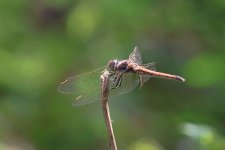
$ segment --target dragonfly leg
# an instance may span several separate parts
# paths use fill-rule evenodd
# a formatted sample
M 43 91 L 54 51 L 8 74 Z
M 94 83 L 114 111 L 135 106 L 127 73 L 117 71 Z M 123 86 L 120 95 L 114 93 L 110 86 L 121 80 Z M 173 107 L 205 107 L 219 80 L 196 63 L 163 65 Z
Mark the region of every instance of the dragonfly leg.
M 118 82 L 119 78 L 121 78 L 123 73 L 127 72 L 129 68 L 127 68 L 122 71 L 117 73 L 115 79 L 114 77 L 114 82 Z
M 118 82 L 118 84 L 116 88 L 120 87 L 122 83 L 122 74 Z
M 111 77 L 117 73 L 114 73 L 116 72 L 112 73 L 108 76 Z M 116 78 L 116 77 L 112 80 L 109 81 L 115 82 Z
M 114 81 L 115 85 L 112 89 L 114 89 L 120 87 L 122 82 L 122 73 L 121 73 L 117 74 L 117 75 L 114 80 L 116 81 Z
M 116 73 L 116 76 L 113 81 L 115 84 L 115 86 L 111 89 L 114 89 L 120 87 L 122 83 L 122 77 L 123 73 L 127 72 L 128 68 L 122 71 L 123 72 Z M 114 74 L 115 74 L 115 73 L 114 72 Z

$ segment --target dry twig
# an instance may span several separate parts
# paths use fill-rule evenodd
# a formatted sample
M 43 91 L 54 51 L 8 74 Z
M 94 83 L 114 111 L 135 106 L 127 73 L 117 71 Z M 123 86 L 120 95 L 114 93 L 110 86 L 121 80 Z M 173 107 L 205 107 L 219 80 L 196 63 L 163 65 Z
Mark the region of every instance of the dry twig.
M 117 148 L 114 134 L 112 124 L 108 102 L 109 86 L 109 75 L 108 71 L 104 71 L 101 76 L 100 78 L 101 80 L 101 96 L 102 108 L 105 121 L 106 125 L 109 138 L 109 142 L 110 150 L 117 150 Z

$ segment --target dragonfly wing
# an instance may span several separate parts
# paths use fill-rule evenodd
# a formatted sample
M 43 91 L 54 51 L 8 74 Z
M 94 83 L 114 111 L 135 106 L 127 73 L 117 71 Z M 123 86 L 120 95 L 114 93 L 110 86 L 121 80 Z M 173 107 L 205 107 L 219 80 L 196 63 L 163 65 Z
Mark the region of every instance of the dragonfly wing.
M 75 99 L 74 105 L 79 106 L 79 105 L 83 105 L 99 100 L 100 96 L 100 76 L 105 67 L 101 67 L 93 71 L 80 75 L 69 78 L 61 83 L 58 87 L 58 91 L 62 93 L 68 94 L 72 94 L 76 96 L 76 101 Z
M 112 97 L 125 94 L 130 92 L 136 88 L 138 86 L 139 82 L 138 75 L 133 73 L 125 73 L 122 77 L 122 81 L 121 86 L 117 87 L 119 88 L 112 89 L 114 86 L 115 88 L 115 83 L 113 81 L 115 77 L 113 76 L 110 78 L 109 85 L 110 90 L 109 95 L 109 97 Z
M 156 71 L 156 63 L 154 62 L 146 64 L 141 64 L 142 67 L 155 71 Z
M 151 62 L 153 63 L 144 64 L 140 65 L 143 67 L 151 70 L 156 71 L 155 62 Z M 142 88 L 143 84 L 149 80 L 151 76 L 149 75 L 140 75 L 140 78 L 141 82 L 140 80 L 141 86 Z
M 133 49 L 135 50 L 129 55 L 129 60 L 130 60 L 140 65 L 141 63 L 142 65 L 142 61 L 141 54 L 137 46 Z

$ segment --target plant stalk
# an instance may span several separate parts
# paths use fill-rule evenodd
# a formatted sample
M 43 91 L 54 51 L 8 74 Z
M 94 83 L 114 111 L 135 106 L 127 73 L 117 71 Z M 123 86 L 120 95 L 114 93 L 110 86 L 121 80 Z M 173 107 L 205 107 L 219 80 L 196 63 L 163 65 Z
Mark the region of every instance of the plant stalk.
M 104 71 L 101 76 L 100 78 L 101 80 L 101 96 L 102 108 L 105 121 L 108 134 L 110 150 L 117 150 L 117 147 L 115 138 L 113 130 L 112 123 L 110 115 L 109 105 L 108 103 L 109 87 L 109 75 L 108 71 Z

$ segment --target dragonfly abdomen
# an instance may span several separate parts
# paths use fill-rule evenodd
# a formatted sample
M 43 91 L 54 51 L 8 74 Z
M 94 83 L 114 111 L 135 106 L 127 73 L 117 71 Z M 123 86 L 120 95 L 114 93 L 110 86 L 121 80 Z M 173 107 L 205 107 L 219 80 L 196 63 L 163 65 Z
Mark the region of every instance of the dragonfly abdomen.
M 182 78 L 183 77 L 178 76 L 165 73 L 154 71 L 148 69 L 142 68 L 144 67 L 139 67 L 137 70 L 137 72 L 141 75 L 149 75 L 153 77 L 159 77 L 169 79 L 177 80 L 183 82 L 186 80 Z

